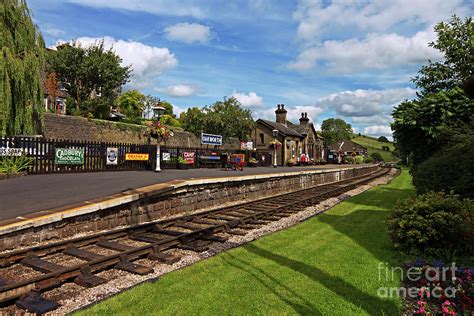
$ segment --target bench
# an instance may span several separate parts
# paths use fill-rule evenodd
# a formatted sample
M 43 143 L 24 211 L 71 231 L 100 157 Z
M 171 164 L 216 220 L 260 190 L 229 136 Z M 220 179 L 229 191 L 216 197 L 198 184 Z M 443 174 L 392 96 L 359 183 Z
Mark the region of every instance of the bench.
M 209 166 L 216 167 L 221 165 L 221 160 L 219 156 L 211 155 L 209 156 L 199 156 L 199 160 L 201 168 L 202 167 L 207 167 Z

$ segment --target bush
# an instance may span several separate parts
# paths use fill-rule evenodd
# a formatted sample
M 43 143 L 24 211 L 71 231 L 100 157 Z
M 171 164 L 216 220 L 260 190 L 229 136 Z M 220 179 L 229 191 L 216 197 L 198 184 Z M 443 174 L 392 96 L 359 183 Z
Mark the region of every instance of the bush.
M 369 156 L 368 156 L 364 158 L 364 162 L 367 163 L 372 163 L 373 162 L 373 158 Z
M 0 173 L 17 173 L 25 171 L 29 166 L 32 162 L 32 159 L 28 157 L 21 155 L 23 156 L 19 156 L 3 157 L 0 161 Z
M 388 217 L 388 232 L 396 248 L 406 255 L 418 255 L 426 257 L 434 257 L 452 260 L 456 258 L 472 255 L 474 242 L 474 201 L 467 199 L 462 200 L 457 195 L 432 192 L 399 202 L 393 211 Z
M 362 164 L 364 161 L 364 157 L 362 156 L 356 156 L 355 159 L 355 163 L 358 164 Z
M 474 199 L 474 135 L 459 135 L 453 139 L 453 143 L 442 148 L 418 166 L 412 172 L 414 184 L 418 193 L 424 193 L 430 191 L 442 191 L 449 192 L 451 191 L 464 197 Z
M 344 156 L 343 161 L 343 163 L 348 164 L 352 164 L 353 162 L 353 161 L 352 157 L 348 156 Z
M 379 152 L 374 152 L 370 155 L 372 159 L 378 162 L 383 162 L 384 160 L 382 156 Z
M 377 139 L 379 142 L 383 142 L 388 143 L 389 141 L 385 136 L 381 136 Z
M 390 151 L 390 147 L 388 146 L 382 146 L 382 150 L 386 151 Z

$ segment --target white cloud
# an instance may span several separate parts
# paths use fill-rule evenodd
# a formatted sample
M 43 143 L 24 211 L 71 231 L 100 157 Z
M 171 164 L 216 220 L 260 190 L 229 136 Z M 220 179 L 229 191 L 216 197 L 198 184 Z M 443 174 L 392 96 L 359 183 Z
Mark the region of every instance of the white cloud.
M 189 16 L 197 18 L 203 18 L 207 15 L 202 8 L 186 0 L 133 0 L 135 1 L 126 0 L 66 0 L 69 2 L 81 5 L 102 8 L 107 8 L 111 9 L 144 12 L 158 15 L 179 16 Z
M 299 122 L 299 118 L 301 117 L 301 113 L 307 113 L 309 118 L 311 122 L 315 122 L 318 116 L 324 112 L 324 109 L 320 107 L 316 106 L 308 105 L 301 106 L 297 106 L 285 107 L 288 111 L 287 115 L 287 119 L 292 122 L 296 124 L 300 123 Z
M 332 94 L 319 99 L 315 105 L 329 109 L 335 110 L 337 114 L 344 116 L 355 117 L 363 117 L 372 116 L 386 112 L 394 106 L 404 100 L 415 96 L 416 92 L 414 89 L 408 88 L 396 88 L 398 89 L 375 90 L 365 90 L 361 89 L 350 91 L 344 91 Z
M 296 59 L 288 64 L 288 68 L 297 71 L 306 71 L 312 69 L 317 63 L 323 63 L 327 67 L 329 71 L 339 73 L 351 73 L 359 70 L 370 69 L 382 69 L 402 65 L 423 63 L 429 59 L 434 60 L 439 60 L 442 56 L 437 50 L 428 46 L 429 42 L 434 40 L 437 37 L 433 31 L 423 31 L 417 33 L 411 37 L 405 37 L 393 33 L 389 34 L 368 34 L 366 38 L 362 40 L 357 39 L 341 40 L 343 41 L 329 40 L 325 41 L 321 44 L 306 48 L 298 55 Z
M 374 124 L 379 125 L 388 124 L 392 122 L 392 116 L 388 114 L 377 114 L 370 116 L 366 116 L 352 117 L 352 122 L 358 124 Z
M 138 87 L 147 87 L 153 84 L 154 79 L 166 71 L 176 67 L 178 62 L 174 54 L 170 52 L 168 48 L 161 48 L 153 46 L 149 46 L 140 42 L 132 41 L 117 40 L 107 36 L 103 38 L 105 48 L 112 48 L 122 59 L 122 65 L 126 66 L 131 65 L 133 70 L 133 76 L 131 85 Z M 101 38 L 80 37 L 76 41 L 82 45 L 87 46 L 96 43 L 103 39 Z
M 57 38 L 65 34 L 66 33 L 62 30 L 53 26 L 49 25 L 48 25 L 43 28 L 42 27 L 42 31 L 46 34 L 55 38 Z
M 307 41 L 315 40 L 327 30 L 341 29 L 346 28 L 350 30 L 354 28 L 370 32 L 375 30 L 379 32 L 385 31 L 394 26 L 401 23 L 412 23 L 429 25 L 448 18 L 455 13 L 462 16 L 470 13 L 469 5 L 461 0 L 419 0 L 415 1 L 409 0 L 389 0 L 367 1 L 334 1 L 328 5 L 326 1 L 318 0 L 301 0 L 296 10 L 293 15 L 294 19 L 299 23 L 297 34 L 300 39 Z
M 210 40 L 212 36 L 210 27 L 201 24 L 193 23 L 179 23 L 174 25 L 166 27 L 164 30 L 166 35 L 166 38 L 171 41 L 176 41 L 188 43 L 188 44 L 196 42 L 199 43 L 206 43 Z
M 379 125 L 372 125 L 374 126 L 369 126 L 364 128 L 363 133 L 364 135 L 379 136 L 392 136 L 392 131 L 390 127 L 391 126 Z
M 240 102 L 243 107 L 259 107 L 263 106 L 263 99 L 260 95 L 259 97 L 255 92 L 250 92 L 247 94 L 234 91 L 231 96 L 235 98 Z
M 178 97 L 187 97 L 192 95 L 196 92 L 196 88 L 194 86 L 182 84 L 178 84 L 176 85 L 168 86 L 167 88 L 163 89 L 154 89 L 159 92 L 163 92 L 171 96 Z

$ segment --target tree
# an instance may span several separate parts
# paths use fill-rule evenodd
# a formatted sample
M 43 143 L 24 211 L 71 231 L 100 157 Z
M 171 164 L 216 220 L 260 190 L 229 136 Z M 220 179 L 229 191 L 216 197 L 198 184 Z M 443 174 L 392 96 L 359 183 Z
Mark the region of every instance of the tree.
M 198 134 L 202 131 L 206 133 L 217 134 L 221 135 L 225 138 L 236 137 L 242 140 L 247 140 L 250 136 L 252 131 L 255 126 L 250 110 L 242 108 L 240 102 L 236 99 L 232 97 L 226 98 L 222 101 L 218 101 L 201 109 L 195 107 L 189 109 L 181 114 L 180 119 L 182 127 L 188 131 Z
M 341 119 L 330 118 L 323 121 L 321 128 L 325 146 L 344 140 L 351 139 L 353 134 L 352 126 Z
M 377 140 L 380 142 L 388 143 L 390 141 L 386 138 L 388 137 L 383 136 L 379 136 Z
M 429 43 L 429 46 L 437 49 L 445 56 L 442 62 L 434 62 L 430 61 L 420 69 L 418 76 L 411 79 L 421 91 L 420 95 L 424 95 L 438 92 L 444 90 L 449 90 L 462 85 L 464 81 L 473 76 L 474 72 L 474 24 L 471 16 L 463 21 L 455 15 L 447 23 L 441 22 L 434 27 L 437 34 L 437 41 Z
M 39 31 L 32 21 L 28 7 L 25 0 L 2 0 L 0 7 L 0 121 L 0 135 L 34 134 L 41 125 L 42 119 L 43 90 L 41 80 L 44 63 L 44 41 Z M 37 116 L 38 120 L 33 117 Z
M 146 97 L 141 93 L 137 90 L 130 90 L 120 95 L 116 100 L 116 104 L 121 113 L 127 116 L 128 119 L 132 121 L 136 121 L 140 119 L 145 105 Z
M 49 72 L 55 72 L 65 88 L 74 101 L 75 107 L 77 112 L 84 112 L 86 110 L 85 102 L 99 95 L 108 101 L 113 102 L 120 87 L 129 81 L 131 70 L 131 66 L 121 67 L 122 60 L 111 48 L 106 51 L 103 40 L 89 46 L 84 47 L 77 43 L 59 45 L 56 51 L 50 51 L 47 56 L 48 68 Z

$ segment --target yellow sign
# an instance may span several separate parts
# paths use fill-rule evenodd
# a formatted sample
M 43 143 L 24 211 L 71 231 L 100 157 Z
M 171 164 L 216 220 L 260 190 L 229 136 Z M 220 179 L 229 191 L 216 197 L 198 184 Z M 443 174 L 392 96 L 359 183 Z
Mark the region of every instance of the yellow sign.
M 149 155 L 147 152 L 146 154 L 140 153 L 126 153 L 125 160 L 141 161 L 145 161 L 149 160 Z

